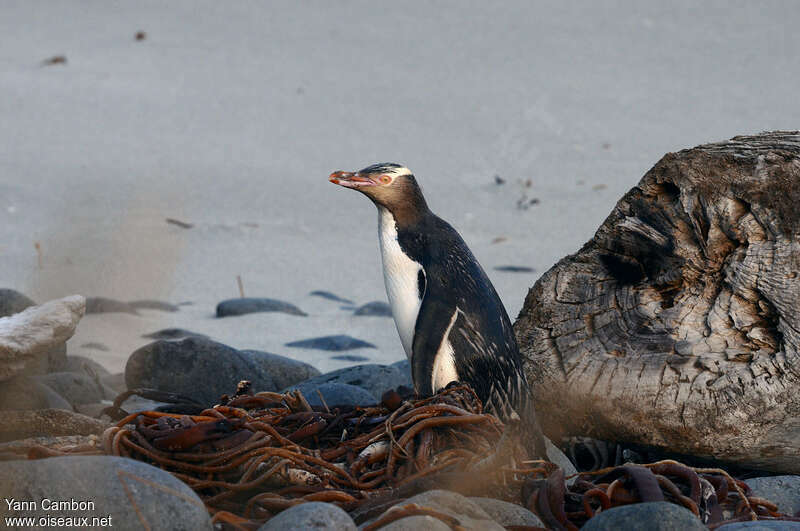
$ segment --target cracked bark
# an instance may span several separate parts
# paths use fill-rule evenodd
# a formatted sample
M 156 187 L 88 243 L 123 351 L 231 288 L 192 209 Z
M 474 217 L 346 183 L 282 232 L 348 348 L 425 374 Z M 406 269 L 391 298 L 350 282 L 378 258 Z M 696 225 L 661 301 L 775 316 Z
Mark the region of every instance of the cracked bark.
M 622 198 L 594 236 L 578 252 L 559 261 L 531 287 L 515 326 L 528 378 L 532 382 L 542 425 L 549 436 L 576 435 L 659 446 L 672 451 L 705 456 L 781 472 L 800 473 L 800 204 L 800 132 L 775 132 L 737 138 L 666 155 Z

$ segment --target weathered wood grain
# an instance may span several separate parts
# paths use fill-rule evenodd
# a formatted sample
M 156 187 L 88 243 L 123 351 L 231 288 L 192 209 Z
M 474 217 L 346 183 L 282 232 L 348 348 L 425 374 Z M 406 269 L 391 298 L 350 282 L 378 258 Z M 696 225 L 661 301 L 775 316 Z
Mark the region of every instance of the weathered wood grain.
M 578 252 L 561 260 L 539 279 L 529 292 L 515 328 L 545 431 L 552 437 L 571 434 L 660 446 L 674 451 L 705 456 L 783 472 L 800 473 L 800 184 L 800 132 L 775 132 L 737 138 L 666 155 L 622 198 L 594 236 Z

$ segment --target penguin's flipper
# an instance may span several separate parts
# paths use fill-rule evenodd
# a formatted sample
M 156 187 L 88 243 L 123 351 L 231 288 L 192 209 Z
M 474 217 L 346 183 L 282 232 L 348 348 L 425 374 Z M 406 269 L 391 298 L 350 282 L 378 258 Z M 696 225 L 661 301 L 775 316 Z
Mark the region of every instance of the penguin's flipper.
M 413 342 L 411 363 L 413 380 L 416 392 L 422 396 L 430 396 L 434 394 L 433 384 L 431 376 L 437 353 L 441 346 L 453 315 L 456 310 L 455 305 L 435 296 L 435 289 L 428 280 L 425 294 L 417 317 Z

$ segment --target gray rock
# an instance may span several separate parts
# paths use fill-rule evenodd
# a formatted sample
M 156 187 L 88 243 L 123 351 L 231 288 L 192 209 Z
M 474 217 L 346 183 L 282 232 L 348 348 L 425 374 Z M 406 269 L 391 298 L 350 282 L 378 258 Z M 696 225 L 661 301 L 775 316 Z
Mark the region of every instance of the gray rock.
M 356 362 L 361 361 L 368 361 L 369 359 L 368 357 L 357 355 L 337 355 L 330 358 L 332 359 L 342 361 Z
M 564 476 L 570 476 L 578 473 L 576 468 L 574 465 L 564 453 L 549 440 L 549 438 L 545 437 L 545 441 L 547 457 L 549 461 L 559 466 L 564 472 Z M 572 485 L 577 479 L 577 475 L 566 481 L 567 485 Z
M 501 525 L 493 520 L 491 516 L 476 503 L 458 493 L 442 490 L 432 490 L 418 494 L 398 504 L 402 505 L 414 503 L 418 505 L 435 509 L 458 519 L 462 527 L 472 530 L 503 531 L 504 529 Z
M 514 526 L 524 526 L 545 527 L 537 515 L 527 509 L 516 504 L 491 498 L 481 497 L 469 497 L 468 499 L 482 508 L 491 518 L 491 519 L 505 527 Z
M 181 339 L 189 337 L 197 337 L 206 338 L 206 335 L 202 334 L 179 328 L 166 328 L 155 332 L 143 335 L 141 336 L 144 338 L 160 340 L 172 340 Z
M 744 481 L 751 487 L 755 496 L 767 499 L 777 504 L 779 511 L 791 515 L 797 514 L 800 509 L 800 476 L 786 475 L 781 476 L 752 478 Z
M 25 295 L 12 289 L 0 289 L 0 317 L 6 317 L 20 312 L 36 304 L 34 301 Z
M 20 374 L 31 376 L 45 374 L 49 372 L 61 371 L 65 369 L 67 361 L 67 355 L 66 342 L 65 343 L 55 346 L 36 358 L 26 365 L 24 369 Z
M 101 382 L 106 386 L 118 394 L 126 391 L 127 389 L 124 372 L 122 373 L 117 373 L 106 376 L 101 378 Z
M 259 528 L 259 531 L 311 530 L 326 531 L 356 531 L 357 527 L 350 516 L 344 510 L 333 504 L 318 502 L 308 502 L 291 507 L 281 512 L 272 518 Z
M 94 528 L 110 524 L 117 530 L 163 529 L 180 530 L 212 530 L 209 515 L 202 502 L 188 486 L 167 472 L 145 463 L 125 458 L 108 456 L 71 456 L 28 461 L 10 461 L 0 463 L 0 491 L 8 498 L 37 502 L 37 510 L 14 510 L 3 503 L 3 517 L 88 517 L 90 526 Z M 50 510 L 42 505 L 43 499 L 92 502 L 93 507 L 83 510 Z M 91 526 L 94 517 L 111 519 Z
M 70 372 L 83 373 L 101 378 L 109 376 L 110 372 L 102 365 L 89 357 L 76 355 L 70 355 L 65 358 L 65 362 L 62 369 L 59 371 L 50 371 L 53 372 Z
M 88 342 L 80 345 L 80 348 L 92 350 L 97 350 L 103 352 L 109 352 L 110 348 L 104 344 L 99 342 Z
M 390 364 L 390 366 L 396 368 L 401 371 L 408 373 L 410 379 L 411 370 L 410 367 L 410 360 L 405 358 Z
M 377 348 L 375 345 L 347 335 L 331 335 L 286 343 L 286 347 L 314 349 L 330 351 L 339 351 L 352 350 L 362 348 Z
M 392 317 L 391 308 L 388 303 L 381 301 L 372 301 L 359 307 L 354 311 L 354 315 L 359 316 L 369 316 Z
M 533 268 L 525 266 L 505 265 L 501 266 L 496 266 L 494 269 L 497 271 L 505 272 L 522 273 L 528 273 L 536 271 Z
M 716 528 L 721 531 L 734 531 L 746 529 L 750 531 L 796 531 L 800 530 L 800 522 L 792 521 L 747 521 L 743 522 L 736 522 Z
M 326 383 L 310 385 L 303 383 L 296 387 L 300 389 L 310 405 L 315 406 L 322 406 L 323 403 L 319 396 L 318 391 L 323 395 L 325 402 L 329 407 L 342 406 L 369 406 L 374 405 L 378 402 L 371 394 L 362 388 L 357 386 L 339 383 Z
M 127 361 L 125 372 L 125 381 L 128 389 L 143 388 L 150 388 L 177 393 L 192 398 L 202 404 L 212 405 L 218 402 L 221 394 L 232 394 L 240 380 L 248 380 L 252 382 L 254 391 L 274 391 L 278 390 L 269 372 L 269 364 L 258 363 L 262 356 L 253 355 L 204 338 L 187 338 L 179 341 L 158 341 L 144 346 L 134 352 Z
M 259 312 L 279 312 L 301 316 L 306 316 L 307 314 L 294 305 L 290 303 L 278 300 L 266 298 L 238 298 L 223 301 L 218 304 L 216 310 L 217 317 L 222 317 L 235 316 Z
M 103 415 L 103 412 L 113 404 L 110 400 L 106 400 L 106 401 L 88 404 L 75 405 L 75 411 L 83 415 L 93 418 L 98 419 L 102 418 L 110 421 L 110 417 Z
M 399 519 L 392 522 L 387 525 L 380 528 L 381 531 L 451 531 L 451 527 L 439 519 L 426 515 L 418 515 Z
M 85 404 L 98 402 L 104 399 L 111 399 L 116 394 L 110 389 L 106 390 L 98 378 L 96 379 L 83 372 L 57 372 L 44 375 L 31 377 L 49 387 L 69 402 L 73 407 L 79 404 Z
M 316 376 L 320 375 L 320 371 L 310 364 L 287 357 L 267 352 L 256 350 L 242 350 L 241 352 L 249 355 L 253 357 L 255 362 L 259 364 L 270 376 L 277 389 L 282 389 Z
M 313 388 L 326 383 L 337 383 L 361 387 L 367 391 L 378 401 L 387 390 L 394 389 L 401 385 L 413 387 L 410 371 L 405 371 L 397 367 L 377 364 L 364 364 L 349 367 L 326 373 L 303 382 L 297 386 L 305 393 L 306 388 Z
M 74 333 L 77 324 L 84 314 L 85 300 L 82 296 L 74 295 L 29 308 L 7 317 L 0 317 L 0 381 L 7 380 L 23 372 L 28 366 L 36 365 L 36 372 L 45 372 L 40 369 L 48 367 L 53 352 L 57 351 L 59 356 L 63 352 L 64 344 Z
M 139 315 L 135 308 L 126 302 L 108 298 L 100 297 L 88 297 L 86 300 L 86 314 L 109 313 L 126 313 L 135 315 Z
M 589 520 L 580 530 L 585 531 L 638 531 L 644 529 L 651 531 L 689 531 L 693 530 L 702 531 L 708 529 L 689 510 L 675 504 L 667 502 L 649 502 L 618 507 L 603 511 Z
M 137 395 L 132 395 L 125 400 L 121 405 L 121 409 L 130 414 L 145 411 L 153 411 L 160 407 L 169 405 L 169 404 L 144 398 Z
M 3 414 L 3 421 L 0 425 L 0 442 L 3 442 L 34 437 L 50 437 L 54 436 L 102 434 L 108 425 L 95 419 L 79 413 L 58 409 L 43 409 L 34 411 L 8 411 Z
M 310 296 L 315 296 L 323 298 L 329 300 L 349 304 L 353 304 L 353 301 L 345 298 L 340 297 L 330 292 L 321 290 L 316 290 L 309 293 Z
M 72 410 L 71 404 L 48 386 L 28 376 L 19 376 L 0 384 L 0 410 L 20 410 L 59 409 Z
M 176 312 L 180 309 L 178 305 L 176 305 L 162 301 L 156 300 L 138 300 L 134 301 L 129 301 L 129 306 L 135 309 L 148 309 L 169 312 Z

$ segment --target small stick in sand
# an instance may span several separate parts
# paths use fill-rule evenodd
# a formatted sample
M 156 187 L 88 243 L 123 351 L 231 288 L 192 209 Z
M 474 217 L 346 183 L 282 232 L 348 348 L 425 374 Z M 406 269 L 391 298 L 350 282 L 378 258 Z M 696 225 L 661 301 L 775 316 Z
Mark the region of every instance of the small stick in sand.
M 180 227 L 185 229 L 189 229 L 193 227 L 193 224 L 185 222 L 172 218 L 166 218 L 166 222 Z
M 36 241 L 38 242 L 34 242 L 34 246 L 36 250 L 37 254 L 37 260 L 38 268 L 42 270 L 43 264 L 43 259 L 42 250 L 40 242 Z
M 241 299 L 242 298 L 246 298 L 245 297 L 241 275 L 237 275 L 237 277 L 236 277 L 239 290 Z

